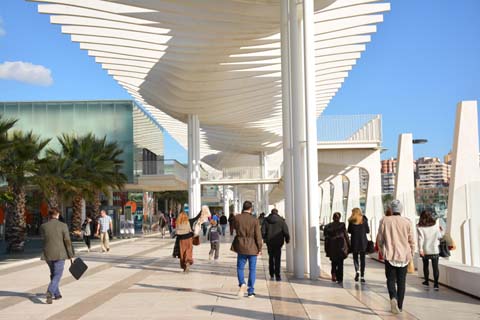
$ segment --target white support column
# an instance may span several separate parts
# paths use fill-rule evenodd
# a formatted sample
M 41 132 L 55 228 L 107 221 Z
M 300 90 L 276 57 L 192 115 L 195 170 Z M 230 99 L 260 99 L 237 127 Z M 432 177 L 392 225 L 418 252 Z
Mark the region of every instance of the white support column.
M 447 225 L 447 231 L 455 242 L 457 247 L 451 254 L 450 260 L 474 266 L 480 267 L 480 205 L 478 199 L 478 187 L 480 179 L 479 155 L 478 120 L 477 101 L 461 101 L 457 107 L 452 156 L 451 180 L 449 188 L 449 195 Z
M 228 218 L 229 210 L 229 203 L 228 190 L 228 186 L 224 185 L 223 188 L 223 212 Z
M 268 191 L 268 187 L 266 184 L 262 184 L 261 187 L 261 192 L 262 210 L 267 216 L 269 212 L 269 202 Z M 267 178 L 268 173 L 268 169 L 267 154 L 263 151 L 260 156 L 260 158 L 261 178 L 263 179 Z
M 287 224 L 293 241 L 286 245 L 286 267 L 288 272 L 292 273 L 294 269 L 293 260 L 293 245 L 295 237 L 293 220 L 294 208 L 293 180 L 292 173 L 292 150 L 291 127 L 291 100 L 290 63 L 289 8 L 289 0 L 281 0 L 281 59 L 282 81 L 282 115 L 283 137 L 283 161 L 284 173 L 285 211 L 285 219 Z
M 201 206 L 201 196 L 200 173 L 200 129 L 198 115 L 188 115 L 188 157 L 189 193 L 189 213 L 190 217 L 193 217 L 200 212 Z
M 293 156 L 292 161 L 294 184 L 295 217 L 294 224 L 295 228 L 294 239 L 294 277 L 303 279 L 306 273 L 309 273 L 309 255 L 307 243 L 308 227 L 308 221 L 307 217 L 308 205 L 306 156 L 306 129 L 303 81 L 303 66 L 302 51 L 303 47 L 302 34 L 302 23 L 301 19 L 302 13 L 299 9 L 296 1 L 290 1 L 289 23 L 290 31 L 291 94 L 292 136 Z
M 406 133 L 399 136 L 398 144 L 397 165 L 397 171 L 395 179 L 395 187 L 394 198 L 398 200 L 402 203 L 403 207 L 402 215 L 411 220 L 414 234 L 414 239 L 416 239 L 416 220 L 417 214 L 416 210 L 415 197 L 414 170 L 413 139 L 412 133 Z M 415 247 L 415 251 L 418 251 L 417 247 Z
M 342 175 L 337 175 L 332 179 L 331 180 L 332 185 L 333 183 L 334 190 L 333 188 L 332 209 L 332 214 L 336 212 L 340 213 L 342 218 L 341 219 L 342 221 L 346 221 L 345 212 L 343 202 L 344 193 L 343 192 L 343 182 Z
M 347 199 L 347 204 L 346 215 L 350 215 L 353 208 L 360 208 L 360 183 L 359 168 L 355 167 L 346 173 L 346 177 L 347 177 L 349 181 L 349 185 Z
M 303 25 L 304 31 L 304 57 L 305 89 L 305 97 L 307 158 L 307 181 L 308 203 L 309 236 L 308 241 L 309 245 L 310 279 L 317 279 L 320 275 L 320 248 L 319 225 L 318 185 L 317 135 L 316 116 L 315 79 L 315 48 L 314 31 L 315 27 L 314 20 L 314 0 L 303 0 L 303 15 L 304 21 Z
M 382 201 L 381 178 L 381 167 L 380 150 L 378 150 L 369 155 L 362 163 L 362 167 L 367 171 L 369 175 L 367 191 L 366 207 L 365 214 L 369 220 L 371 232 L 372 239 L 375 239 L 378 229 L 378 225 L 379 221 L 383 218 L 383 205 Z
M 330 182 L 327 181 L 322 183 L 321 182 L 320 186 L 322 189 L 321 212 L 322 222 L 324 224 L 330 223 L 332 218 L 331 203 L 331 186 Z

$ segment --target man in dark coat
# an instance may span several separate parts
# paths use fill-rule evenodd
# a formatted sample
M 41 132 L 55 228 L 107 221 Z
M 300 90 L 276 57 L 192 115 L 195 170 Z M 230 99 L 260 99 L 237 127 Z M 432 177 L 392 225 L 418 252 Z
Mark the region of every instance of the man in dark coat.
M 333 222 L 327 225 L 324 230 L 325 238 L 325 247 L 326 255 L 330 258 L 332 267 L 331 269 L 332 281 L 342 284 L 343 280 L 343 266 L 345 258 L 348 256 L 350 245 L 345 224 L 340 221 L 341 215 L 339 212 L 335 212 L 333 216 Z
M 278 209 L 272 209 L 271 213 L 265 220 L 262 226 L 262 235 L 267 245 L 269 257 L 269 272 L 272 281 L 275 275 L 276 281 L 281 281 L 280 271 L 282 246 L 285 242 L 289 243 L 290 239 L 288 227 L 283 218 L 278 215 Z
M 236 215 L 234 225 L 235 225 L 236 235 L 232 244 L 231 250 L 237 253 L 237 276 L 239 284 L 239 289 L 238 296 L 243 297 L 247 288 L 244 278 L 244 270 L 247 260 L 249 264 L 248 293 L 248 297 L 251 298 L 255 297 L 254 288 L 256 277 L 256 268 L 257 256 L 261 255 L 262 245 L 262 239 L 260 227 L 258 220 L 252 215 L 253 204 L 249 201 L 244 201 L 243 208 L 241 215 Z
M 47 222 L 41 225 L 40 230 L 43 240 L 43 251 L 41 259 L 45 260 L 50 270 L 50 278 L 51 280 L 46 293 L 46 304 L 52 304 L 52 299 L 58 300 L 62 298 L 59 289 L 59 285 L 63 272 L 66 258 L 71 260 L 74 256 L 73 249 L 69 234 L 68 228 L 66 224 L 59 221 L 59 212 L 55 209 L 50 212 L 50 220 Z

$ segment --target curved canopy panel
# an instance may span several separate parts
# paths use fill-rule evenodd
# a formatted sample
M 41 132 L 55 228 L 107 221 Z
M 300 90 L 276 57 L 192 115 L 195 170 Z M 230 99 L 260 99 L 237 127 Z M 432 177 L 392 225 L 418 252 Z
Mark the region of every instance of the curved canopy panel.
M 280 38 L 280 0 L 69 0 L 33 0 L 39 3 L 39 12 L 50 14 L 52 23 L 62 24 L 62 32 L 67 34 L 85 50 L 121 85 L 183 146 L 187 147 L 187 131 L 185 123 L 188 114 L 198 114 L 201 128 L 201 156 L 213 167 L 226 166 L 223 156 L 233 159 L 235 154 L 257 155 L 261 152 L 279 155 L 282 141 Z M 373 0 L 316 0 L 315 5 L 315 52 L 317 116 L 319 116 L 339 89 L 376 29 L 376 24 L 382 21 L 382 12 L 389 10 L 389 3 Z

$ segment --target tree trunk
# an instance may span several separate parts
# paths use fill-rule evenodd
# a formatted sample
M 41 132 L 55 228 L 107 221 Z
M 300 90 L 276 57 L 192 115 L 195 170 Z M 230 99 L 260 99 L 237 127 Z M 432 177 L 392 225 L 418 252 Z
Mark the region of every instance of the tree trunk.
M 55 209 L 60 210 L 59 206 L 58 197 L 58 192 L 56 188 L 52 188 L 51 191 L 50 195 L 47 200 L 48 202 L 49 209 Z
M 24 187 L 17 187 L 15 186 L 11 189 L 13 190 L 14 198 L 13 204 L 8 206 L 7 219 L 7 223 L 6 238 L 8 243 L 7 248 L 7 252 L 24 252 L 25 237 L 26 225 L 25 219 L 26 199 L 26 195 Z
M 72 233 L 80 235 L 81 234 L 82 216 L 82 202 L 83 198 L 81 194 L 78 193 L 73 196 L 73 204 L 72 202 L 73 207 L 72 224 L 71 229 Z
M 94 196 L 93 205 L 93 212 L 94 218 L 91 219 L 94 219 L 96 222 L 100 216 L 100 207 L 101 203 L 100 198 L 100 194 L 99 192 L 95 192 Z

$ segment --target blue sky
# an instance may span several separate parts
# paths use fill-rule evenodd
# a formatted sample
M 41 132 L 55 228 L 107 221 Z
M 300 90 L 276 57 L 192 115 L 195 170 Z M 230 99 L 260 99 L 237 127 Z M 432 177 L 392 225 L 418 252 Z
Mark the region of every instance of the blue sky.
M 391 0 L 392 10 L 385 15 L 383 23 L 378 26 L 378 32 L 372 36 L 372 41 L 336 96 L 326 110 L 324 114 L 382 114 L 383 118 L 384 158 L 395 156 L 398 134 L 411 131 L 416 138 L 428 138 L 428 144 L 415 146 L 415 156 L 436 156 L 441 157 L 451 149 L 456 104 L 461 100 L 478 100 L 480 95 L 480 19 L 476 19 L 480 10 L 480 0 Z M 37 13 L 36 4 L 20 0 L 1 0 L 0 5 L 0 101 L 11 100 L 130 99 L 129 95 L 76 44 L 71 42 L 69 36 L 60 33 L 60 26 L 49 24 L 49 17 Z M 36 74 L 31 83 L 24 83 L 25 79 L 9 80 L 2 79 L 2 63 L 5 70 L 7 61 L 20 61 L 26 63 L 19 65 L 8 64 L 9 68 L 19 68 Z M 166 142 L 166 157 L 186 161 L 186 152 L 168 136 Z

